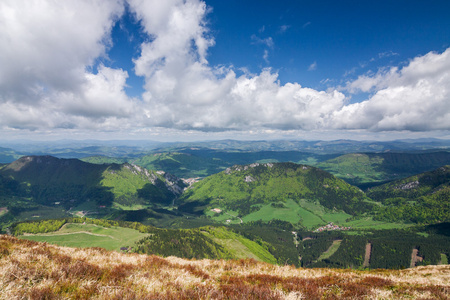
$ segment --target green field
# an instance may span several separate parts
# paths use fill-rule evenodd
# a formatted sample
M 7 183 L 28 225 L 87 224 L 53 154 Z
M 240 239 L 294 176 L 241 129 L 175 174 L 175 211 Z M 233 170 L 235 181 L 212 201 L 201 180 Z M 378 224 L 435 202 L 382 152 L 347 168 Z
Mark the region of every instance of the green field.
M 118 251 L 122 247 L 131 247 L 137 241 L 148 235 L 129 228 L 115 227 L 107 228 L 92 224 L 77 224 L 71 223 L 63 226 L 59 231 L 45 234 L 27 235 L 18 236 L 19 238 L 42 242 L 46 242 L 62 246 L 75 247 L 100 247 L 109 250 L 114 250 Z
M 31 220 L 33 221 L 45 219 L 55 219 L 62 218 L 70 216 L 69 215 L 65 209 L 58 207 L 53 207 L 39 206 L 38 209 L 33 210 L 25 211 L 22 212 L 17 215 L 17 220 Z
M 405 228 L 413 225 L 412 224 L 396 223 L 395 223 L 380 221 L 376 221 L 371 218 L 373 217 L 362 217 L 364 218 L 360 218 L 346 222 L 342 223 L 341 225 L 346 227 L 350 227 L 353 229 L 371 229 L 375 230 L 390 229 L 398 229 Z
M 218 207 L 216 208 L 222 209 L 222 213 L 217 213 L 210 210 L 206 211 L 205 214 L 210 217 L 215 221 L 228 224 L 239 224 L 241 223 L 241 219 L 237 217 L 239 214 L 239 212 L 231 210 L 223 210 L 222 208 Z
M 318 261 L 326 259 L 330 257 L 338 250 L 341 244 L 342 240 L 335 240 L 331 246 L 326 250 L 328 251 L 323 252 L 318 259 Z
M 343 212 L 337 212 L 327 211 L 318 203 L 311 202 L 303 199 L 299 201 L 300 205 L 292 199 L 288 199 L 283 205 L 285 207 L 274 207 L 270 204 L 262 206 L 259 210 L 248 215 L 242 218 L 244 222 L 257 221 L 257 220 L 268 221 L 275 219 L 285 220 L 295 224 L 299 223 L 309 229 L 312 229 L 318 226 L 333 222 L 337 223 L 342 222 L 351 217 L 350 215 Z

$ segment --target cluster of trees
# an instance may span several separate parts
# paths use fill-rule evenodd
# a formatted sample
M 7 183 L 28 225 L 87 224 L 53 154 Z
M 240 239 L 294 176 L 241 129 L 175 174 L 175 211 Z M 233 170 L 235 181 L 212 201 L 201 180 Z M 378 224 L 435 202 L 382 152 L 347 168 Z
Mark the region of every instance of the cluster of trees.
M 418 198 L 407 198 L 399 197 L 386 199 L 382 202 L 386 205 L 378 209 L 374 217 L 375 220 L 379 220 L 391 222 L 396 222 L 401 220 L 416 223 L 427 223 L 429 224 L 441 222 L 446 222 L 450 221 L 450 205 L 449 201 L 450 197 L 450 185 L 429 195 L 417 197 Z
M 300 266 L 299 255 L 294 242 L 294 236 L 291 232 L 295 230 L 292 224 L 288 222 L 279 220 L 272 220 L 268 222 L 257 221 L 229 226 L 232 230 L 248 239 L 256 242 L 261 245 L 268 245 L 267 249 L 276 259 L 278 264 L 283 265 L 287 264 L 290 265 Z
M 25 233 L 30 233 L 34 234 L 39 233 L 44 233 L 56 231 L 60 229 L 67 221 L 66 219 L 63 219 L 59 220 L 45 220 L 34 222 L 29 222 L 19 223 L 12 227 L 12 233 L 15 235 L 21 235 Z
M 362 268 L 365 254 L 365 248 L 367 243 L 371 243 L 371 251 L 369 263 L 369 268 L 379 268 L 398 269 L 409 268 L 411 261 L 411 256 L 413 249 L 418 249 L 418 254 L 423 260 L 416 263 L 416 265 L 421 265 L 438 264 L 441 259 L 441 254 L 450 255 L 450 240 L 445 236 L 433 233 L 421 234 L 415 231 L 393 229 L 368 232 L 358 235 L 343 235 L 339 249 L 332 255 L 328 258 L 321 261 L 316 261 L 320 254 L 327 250 L 331 243 L 333 238 L 337 238 L 333 234 L 323 235 L 316 235 L 312 240 L 305 240 L 300 243 L 299 252 L 302 257 L 302 267 Z
M 299 243 L 298 248 L 298 252 L 301 259 L 301 267 L 309 267 L 317 261 L 321 254 L 327 250 L 332 244 L 334 240 L 342 239 L 342 233 L 333 231 L 329 231 L 318 233 L 313 233 L 305 231 L 299 231 L 298 234 Z
M 161 256 L 176 256 L 190 259 L 194 258 L 198 259 L 202 259 L 206 258 L 211 259 L 227 259 L 232 258 L 232 255 L 223 247 L 199 231 L 201 229 L 186 229 L 182 230 L 164 229 L 159 229 L 157 230 L 153 230 L 151 235 L 143 239 L 136 244 L 133 251 L 138 253 L 153 254 Z

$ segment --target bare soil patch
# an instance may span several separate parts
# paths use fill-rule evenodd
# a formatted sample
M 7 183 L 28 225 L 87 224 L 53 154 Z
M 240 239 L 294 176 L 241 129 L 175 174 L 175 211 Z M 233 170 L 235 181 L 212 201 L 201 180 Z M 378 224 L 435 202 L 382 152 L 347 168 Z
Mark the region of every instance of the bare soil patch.
M 370 261 L 371 251 L 372 247 L 371 243 L 367 243 L 365 249 L 365 256 L 363 266 L 365 268 L 369 267 Z
M 410 266 L 411 268 L 415 267 L 417 262 L 421 262 L 423 261 L 423 257 L 419 256 L 418 255 L 418 251 L 419 253 L 418 249 L 413 249 L 412 252 L 411 257 L 411 261 Z

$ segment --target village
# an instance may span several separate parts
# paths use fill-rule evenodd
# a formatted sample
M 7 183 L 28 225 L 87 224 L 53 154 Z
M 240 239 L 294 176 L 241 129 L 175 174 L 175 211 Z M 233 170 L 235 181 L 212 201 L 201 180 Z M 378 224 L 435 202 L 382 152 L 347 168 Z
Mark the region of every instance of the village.
M 324 226 L 318 228 L 313 231 L 316 232 L 331 231 L 336 230 L 349 230 L 352 228 L 350 227 L 341 227 L 337 225 L 334 225 L 331 221 L 330 223 Z

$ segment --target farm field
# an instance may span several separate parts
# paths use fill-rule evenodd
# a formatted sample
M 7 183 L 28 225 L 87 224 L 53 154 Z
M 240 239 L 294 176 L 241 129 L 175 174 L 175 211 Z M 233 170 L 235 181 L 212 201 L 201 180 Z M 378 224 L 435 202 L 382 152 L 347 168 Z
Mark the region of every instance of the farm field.
M 118 227 L 107 228 L 92 224 L 78 224 L 70 223 L 65 225 L 58 231 L 50 233 L 30 235 L 22 235 L 18 238 L 41 242 L 45 242 L 61 246 L 74 247 L 100 247 L 109 250 L 114 250 L 118 251 L 122 247 L 128 247 L 133 245 L 137 241 L 148 235 L 139 232 L 133 229 Z
M 377 221 L 372 219 L 372 217 L 362 217 L 364 218 L 360 218 L 346 222 L 342 223 L 341 225 L 346 227 L 350 227 L 353 229 L 369 229 L 373 230 L 392 229 L 397 229 L 406 228 L 411 226 L 414 224 L 396 223 L 381 221 Z

